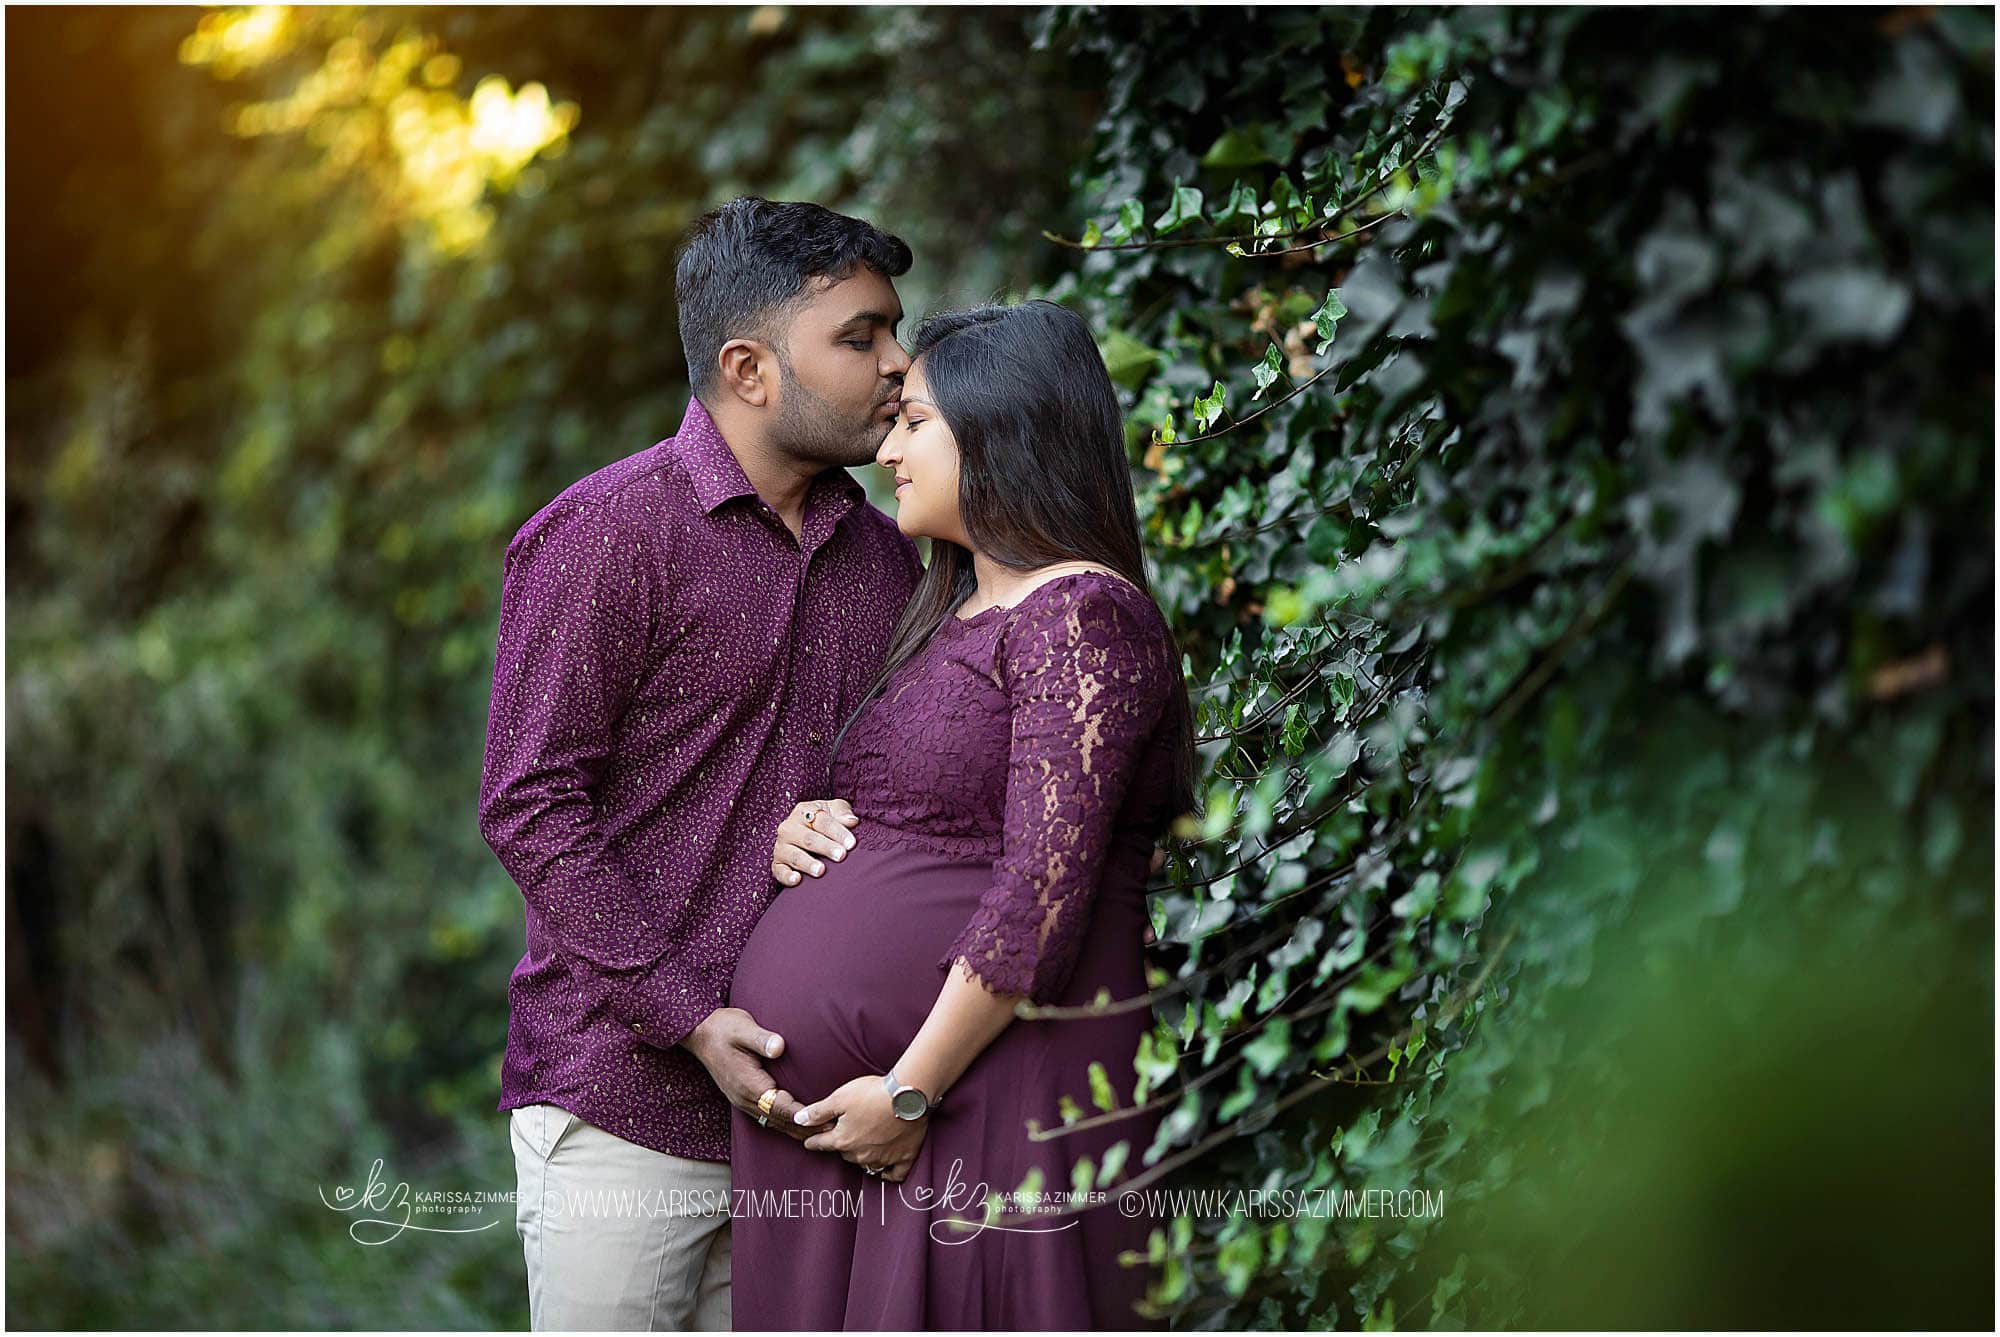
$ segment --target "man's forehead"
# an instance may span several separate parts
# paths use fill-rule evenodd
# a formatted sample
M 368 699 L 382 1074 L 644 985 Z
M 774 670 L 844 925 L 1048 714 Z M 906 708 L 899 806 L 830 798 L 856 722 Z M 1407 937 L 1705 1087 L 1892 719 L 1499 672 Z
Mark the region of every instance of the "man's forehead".
M 819 275 L 812 278 L 815 292 L 807 306 L 816 314 L 838 322 L 844 322 L 856 317 L 893 323 L 899 320 L 904 312 L 891 280 L 865 266 L 859 266 L 854 273 L 841 280 Z

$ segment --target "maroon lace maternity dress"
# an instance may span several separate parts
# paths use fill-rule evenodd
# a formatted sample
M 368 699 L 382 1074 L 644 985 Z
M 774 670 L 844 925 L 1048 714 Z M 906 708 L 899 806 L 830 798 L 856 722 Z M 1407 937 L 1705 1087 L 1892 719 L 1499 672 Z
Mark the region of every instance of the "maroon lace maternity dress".
M 947 619 L 856 718 L 832 764 L 832 796 L 848 799 L 858 817 L 855 847 L 817 878 L 780 890 L 746 943 L 729 1000 L 786 1038 L 785 1054 L 767 1065 L 775 1081 L 804 1103 L 894 1064 L 930 1013 L 954 960 L 962 955 L 987 987 L 1061 1005 L 1142 994 L 1143 888 L 1154 843 L 1168 820 L 1177 721 L 1169 706 L 1179 665 L 1169 630 L 1152 598 L 1122 578 L 1089 570 L 1048 579 L 1014 604 Z M 920 1155 L 906 1180 L 895 1185 L 732 1111 L 732 1187 L 758 1199 L 732 1220 L 733 1325 L 737 1329 L 1089 1329 L 1157 1326 L 1131 1313 L 1154 1270 L 1119 1264 L 1120 1250 L 1144 1251 L 1157 1218 L 1124 1215 L 1119 1183 L 1137 1172 L 1159 1124 L 1156 1114 L 1129 1118 L 1050 1140 L 1029 1141 L 1027 1121 L 1060 1128 L 1063 1097 L 1093 1116 L 1089 1064 L 1103 1061 L 1122 1108 L 1132 1105 L 1135 1054 L 1149 1011 L 1085 1019 L 1014 1019 L 933 1109 Z M 1047 1193 L 1068 1193 L 1080 1157 L 1099 1167 L 1119 1140 L 1131 1141 L 1124 1168 L 1086 1211 L 967 1231 L 946 1221 L 983 1222 L 986 1190 L 1011 1195 L 1034 1166 Z

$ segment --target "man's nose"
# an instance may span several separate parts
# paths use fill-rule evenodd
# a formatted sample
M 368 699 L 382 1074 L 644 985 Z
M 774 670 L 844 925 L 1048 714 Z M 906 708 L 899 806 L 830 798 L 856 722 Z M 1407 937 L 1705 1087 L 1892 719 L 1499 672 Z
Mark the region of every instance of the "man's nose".
M 886 377 L 901 377 L 907 372 L 911 364 L 911 359 L 898 341 L 892 338 L 888 341 L 890 351 L 886 356 L 882 366 L 882 375 Z

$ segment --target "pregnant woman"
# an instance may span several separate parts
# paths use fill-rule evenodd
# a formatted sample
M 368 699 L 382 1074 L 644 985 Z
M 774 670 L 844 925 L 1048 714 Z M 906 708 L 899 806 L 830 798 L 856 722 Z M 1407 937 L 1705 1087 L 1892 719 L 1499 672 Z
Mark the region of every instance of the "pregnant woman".
M 1016 1003 L 1076 1005 L 1143 994 L 1144 886 L 1156 837 L 1193 802 L 1190 706 L 1171 635 L 1146 583 L 1117 400 L 1094 342 L 1080 317 L 1048 302 L 935 316 L 919 330 L 896 425 L 876 459 L 896 472 L 899 527 L 932 538 L 932 560 L 894 636 L 880 677 L 835 741 L 829 800 L 802 804 L 776 835 L 773 872 L 782 887 L 742 952 L 729 999 L 785 1039 L 768 1070 L 816 1133 L 802 1143 L 740 1111 L 733 1113 L 732 1187 L 742 1193 L 733 1227 L 736 1329 L 1085 1329 L 1153 1326 L 1132 1311 L 1153 1272 L 1119 1262 L 1121 1250 L 1145 1251 L 1154 1219 L 1121 1210 L 1119 1181 L 1136 1170 L 1158 1127 L 1157 1115 L 1124 1118 L 1036 1141 L 1026 1125 L 1059 1130 L 1065 1101 L 1094 1114 L 1092 1064 L 1101 1062 L 1122 1107 L 1132 1105 L 1133 1056 L 1152 1019 L 1146 1008 L 1087 1018 L 1015 1018 Z M 987 1193 L 1011 1197 L 1033 1168 L 1053 1201 L 1037 1212 L 1016 1199 L 989 1225 Z M 1069 1201 L 1073 1173 L 1087 1157 L 1095 1197 Z

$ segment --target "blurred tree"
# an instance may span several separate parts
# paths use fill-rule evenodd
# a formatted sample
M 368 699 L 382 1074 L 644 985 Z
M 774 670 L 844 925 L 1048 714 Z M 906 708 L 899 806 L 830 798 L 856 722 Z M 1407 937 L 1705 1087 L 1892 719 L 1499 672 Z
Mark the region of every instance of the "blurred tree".
M 1025 287 L 1060 262 L 1034 231 L 1063 198 L 1066 161 L 1099 96 L 1029 44 L 1020 12 L 811 9 L 250 8 L 10 11 L 10 215 L 8 821 L 10 1184 L 17 1200 L 69 1204 L 18 1218 L 10 1235 L 10 1319 L 44 1326 L 519 1326 L 524 1315 L 511 1215 L 484 1233 L 357 1250 L 313 1189 L 358 1183 L 373 1157 L 419 1189 L 512 1186 L 496 1093 L 508 971 L 520 953 L 520 897 L 478 837 L 474 815 L 501 552 L 519 523 L 574 478 L 671 433 L 686 400 L 671 294 L 673 242 L 699 210 L 739 192 L 809 198 L 875 219 L 911 241 L 919 266 L 902 285 L 907 307 Z

